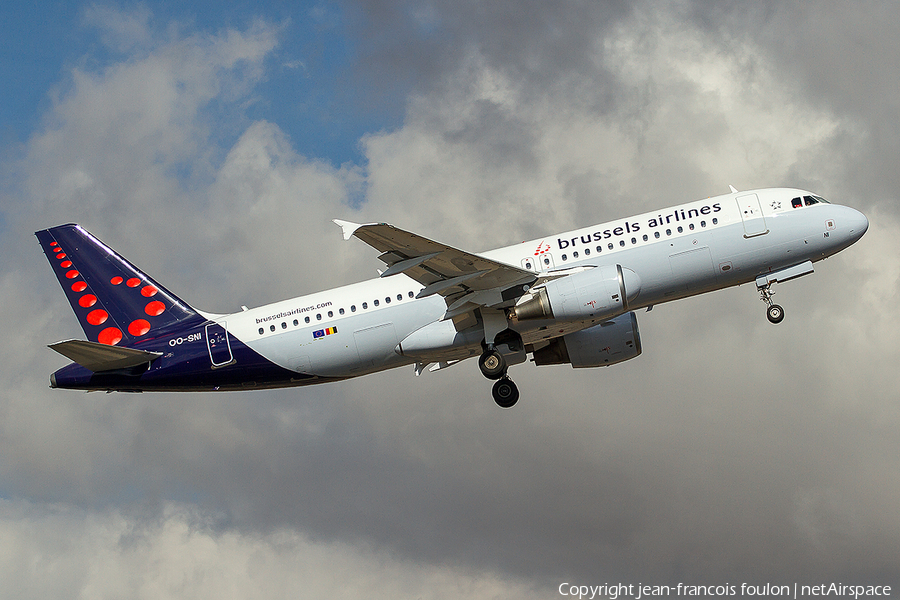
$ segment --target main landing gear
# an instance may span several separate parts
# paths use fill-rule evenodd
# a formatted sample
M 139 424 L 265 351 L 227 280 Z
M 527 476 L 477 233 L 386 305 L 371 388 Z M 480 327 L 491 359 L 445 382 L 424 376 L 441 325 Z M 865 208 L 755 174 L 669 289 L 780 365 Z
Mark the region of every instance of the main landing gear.
M 783 308 L 772 300 L 774 293 L 771 289 L 771 284 L 767 284 L 758 287 L 760 294 L 760 299 L 767 304 L 767 317 L 770 322 L 774 324 L 780 323 L 785 317 Z
M 502 408 L 510 408 L 515 405 L 519 398 L 519 392 L 517 387 L 507 374 L 508 365 L 503 355 L 494 348 L 489 346 L 478 360 L 479 367 L 483 375 L 487 378 L 495 381 L 492 390 L 493 400 Z

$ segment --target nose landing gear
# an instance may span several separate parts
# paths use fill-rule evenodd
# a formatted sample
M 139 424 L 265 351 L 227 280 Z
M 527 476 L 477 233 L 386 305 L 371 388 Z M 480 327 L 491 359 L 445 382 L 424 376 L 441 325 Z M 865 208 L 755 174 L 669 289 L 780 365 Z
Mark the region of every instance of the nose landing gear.
M 785 315 L 783 308 L 771 299 L 775 292 L 770 289 L 772 284 L 766 284 L 762 286 L 759 286 L 760 298 L 763 302 L 767 304 L 767 317 L 770 322 L 774 324 L 778 324 L 783 320 Z

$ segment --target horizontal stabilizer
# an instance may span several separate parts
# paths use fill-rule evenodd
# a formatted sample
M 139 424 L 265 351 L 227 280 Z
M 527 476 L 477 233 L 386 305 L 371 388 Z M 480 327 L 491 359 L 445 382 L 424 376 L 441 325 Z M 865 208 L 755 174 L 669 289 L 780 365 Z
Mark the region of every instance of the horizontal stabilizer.
M 66 340 L 49 345 L 49 347 L 92 372 L 97 372 L 129 368 L 150 363 L 160 357 L 162 353 L 115 346 L 81 340 Z

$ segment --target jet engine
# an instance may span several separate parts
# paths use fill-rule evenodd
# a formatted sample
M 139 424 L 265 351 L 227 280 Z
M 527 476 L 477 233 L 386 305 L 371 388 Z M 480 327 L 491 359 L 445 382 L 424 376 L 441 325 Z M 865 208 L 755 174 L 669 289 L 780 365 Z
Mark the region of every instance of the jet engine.
M 633 271 L 616 264 L 599 267 L 555 279 L 536 289 L 529 295 L 523 297 L 511 312 L 511 317 L 519 321 L 539 319 L 576 320 L 611 317 L 627 311 L 629 302 L 637 296 L 641 289 L 641 278 Z
M 642 351 L 637 320 L 634 312 L 627 313 L 586 329 L 557 338 L 552 339 L 548 345 L 533 352 L 534 363 L 538 366 L 560 364 L 571 364 L 573 368 L 583 368 L 613 365 L 637 357 Z

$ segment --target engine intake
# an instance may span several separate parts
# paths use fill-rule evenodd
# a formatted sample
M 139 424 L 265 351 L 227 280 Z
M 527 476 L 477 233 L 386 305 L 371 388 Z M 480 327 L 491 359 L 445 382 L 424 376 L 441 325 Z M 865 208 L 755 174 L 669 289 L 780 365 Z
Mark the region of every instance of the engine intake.
M 613 365 L 637 357 L 642 351 L 637 319 L 634 312 L 629 312 L 595 326 L 551 340 L 549 345 L 533 352 L 533 359 L 536 365 L 571 364 L 573 368 L 587 368 Z

